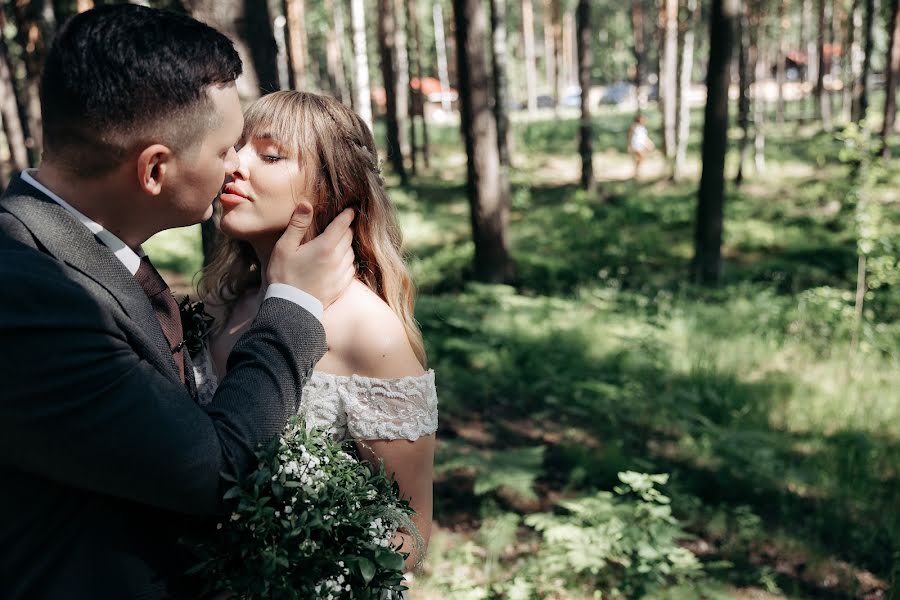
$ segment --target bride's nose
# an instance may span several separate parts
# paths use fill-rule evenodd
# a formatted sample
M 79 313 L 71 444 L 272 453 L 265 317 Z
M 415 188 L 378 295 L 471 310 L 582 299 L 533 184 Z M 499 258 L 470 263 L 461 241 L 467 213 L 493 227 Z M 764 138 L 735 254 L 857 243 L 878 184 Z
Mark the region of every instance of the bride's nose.
M 248 179 L 249 175 L 249 168 L 248 168 L 251 149 L 249 144 L 244 146 L 235 152 L 236 166 L 231 172 L 231 174 L 234 179 Z

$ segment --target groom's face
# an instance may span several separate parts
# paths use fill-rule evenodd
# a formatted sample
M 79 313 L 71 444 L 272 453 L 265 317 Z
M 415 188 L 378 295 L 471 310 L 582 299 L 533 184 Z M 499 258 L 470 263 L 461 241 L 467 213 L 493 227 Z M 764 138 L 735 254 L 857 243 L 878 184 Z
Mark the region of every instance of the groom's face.
M 203 139 L 191 150 L 178 157 L 171 188 L 172 198 L 171 203 L 179 215 L 180 225 L 194 224 L 208 219 L 212 214 L 212 202 L 221 190 L 225 177 L 238 168 L 238 158 L 234 147 L 243 129 L 243 117 L 236 87 L 232 84 L 227 86 L 213 86 L 207 91 L 215 113 Z

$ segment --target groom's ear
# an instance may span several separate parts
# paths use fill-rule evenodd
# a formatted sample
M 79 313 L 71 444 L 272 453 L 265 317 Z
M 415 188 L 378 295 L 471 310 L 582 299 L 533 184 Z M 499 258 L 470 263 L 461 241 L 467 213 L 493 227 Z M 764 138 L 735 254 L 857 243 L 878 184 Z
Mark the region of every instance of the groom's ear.
M 161 144 L 154 144 L 145 148 L 138 156 L 136 168 L 139 186 L 145 193 L 155 196 L 159 195 L 173 155 L 170 148 Z

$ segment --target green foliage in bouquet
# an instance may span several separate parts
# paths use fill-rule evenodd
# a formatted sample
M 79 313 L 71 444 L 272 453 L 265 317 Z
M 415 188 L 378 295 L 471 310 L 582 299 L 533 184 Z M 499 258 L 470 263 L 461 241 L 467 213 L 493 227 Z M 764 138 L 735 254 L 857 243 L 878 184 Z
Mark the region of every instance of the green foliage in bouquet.
M 366 461 L 360 461 L 326 433 L 315 430 L 308 431 L 300 418 L 291 419 L 282 436 L 257 452 L 258 468 L 225 492 L 225 499 L 233 503 L 233 512 L 206 539 L 192 542 L 192 549 L 201 561 L 188 572 L 200 576 L 206 592 L 227 591 L 242 599 L 310 600 L 315 599 L 376 599 L 398 597 L 403 588 L 404 549 L 392 546 L 392 539 L 399 528 L 415 534 L 408 502 L 400 500 L 398 485 L 380 469 L 374 469 Z

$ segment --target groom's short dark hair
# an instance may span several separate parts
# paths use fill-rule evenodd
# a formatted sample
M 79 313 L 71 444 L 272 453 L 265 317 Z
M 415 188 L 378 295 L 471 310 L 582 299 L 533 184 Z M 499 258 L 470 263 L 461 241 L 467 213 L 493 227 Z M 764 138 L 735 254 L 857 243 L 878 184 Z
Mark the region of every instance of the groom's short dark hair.
M 179 151 L 200 140 L 211 123 L 212 106 L 206 92 L 209 86 L 230 84 L 242 73 L 241 61 L 231 41 L 218 31 L 184 14 L 129 4 L 101 7 L 76 15 L 62 27 L 47 56 L 41 82 L 41 101 L 45 158 L 63 163 L 84 176 L 100 175 L 118 166 L 134 151 L 146 144 L 163 143 Z

